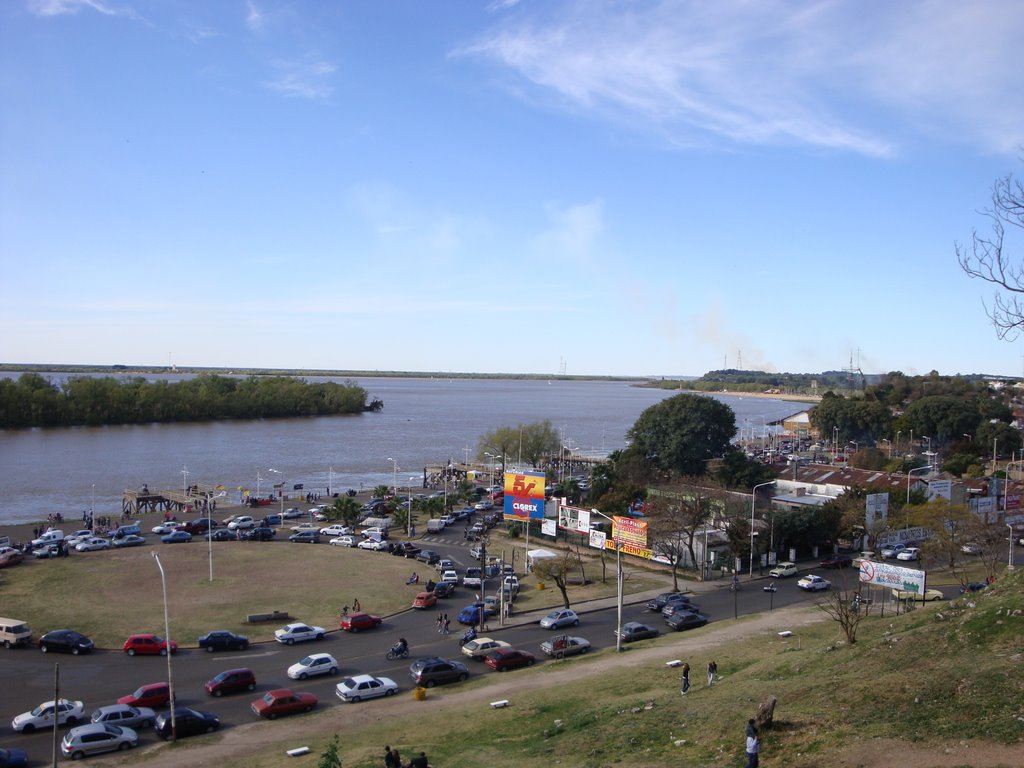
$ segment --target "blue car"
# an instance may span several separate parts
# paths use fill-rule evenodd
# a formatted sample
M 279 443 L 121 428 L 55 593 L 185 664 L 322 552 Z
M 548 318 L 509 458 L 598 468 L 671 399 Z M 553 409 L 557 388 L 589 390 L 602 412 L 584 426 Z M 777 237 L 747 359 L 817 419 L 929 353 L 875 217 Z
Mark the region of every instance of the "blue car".
M 457 616 L 457 620 L 459 623 L 471 626 L 480 623 L 480 611 L 484 610 L 485 617 L 493 614 L 494 612 L 492 608 L 480 602 L 477 602 L 462 609 Z
M 185 531 L 181 530 L 175 530 L 169 534 L 162 536 L 160 540 L 164 543 L 181 543 L 190 542 L 192 539 L 192 535 Z

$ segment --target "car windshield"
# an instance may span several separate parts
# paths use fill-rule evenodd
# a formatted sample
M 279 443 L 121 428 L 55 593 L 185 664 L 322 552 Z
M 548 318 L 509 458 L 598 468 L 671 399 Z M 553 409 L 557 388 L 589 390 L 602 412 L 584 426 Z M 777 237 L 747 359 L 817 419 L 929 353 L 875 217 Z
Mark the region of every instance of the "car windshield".
M 299 664 L 305 666 L 311 666 L 314 662 L 314 658 L 311 656 L 307 656 L 300 661 Z
M 52 710 L 52 706 L 48 705 L 40 705 L 31 711 L 32 716 L 39 716 Z

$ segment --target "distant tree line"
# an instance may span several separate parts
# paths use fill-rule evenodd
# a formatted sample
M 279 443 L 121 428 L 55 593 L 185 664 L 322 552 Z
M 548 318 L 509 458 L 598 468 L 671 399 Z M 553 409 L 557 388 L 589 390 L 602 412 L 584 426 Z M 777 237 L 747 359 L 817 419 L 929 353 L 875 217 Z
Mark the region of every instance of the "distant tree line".
M 309 383 L 297 378 L 281 376 L 251 376 L 241 379 L 216 375 L 199 375 L 194 378 L 177 382 L 159 381 L 150 382 L 141 377 L 71 377 L 58 386 L 37 373 L 25 373 L 16 380 L 0 379 L 0 428 L 129 424 L 159 422 L 203 421 L 332 415 L 358 413 L 365 409 L 367 392 L 351 381 L 344 383 Z
M 819 373 L 778 373 L 750 370 L 725 369 L 708 372 L 698 379 L 687 380 L 665 379 L 651 381 L 648 385 L 666 389 L 677 389 L 708 392 L 744 392 L 759 393 L 776 389 L 785 394 L 815 394 L 829 390 L 858 391 L 864 389 L 871 379 L 858 372 L 853 374 L 845 371 L 827 371 Z

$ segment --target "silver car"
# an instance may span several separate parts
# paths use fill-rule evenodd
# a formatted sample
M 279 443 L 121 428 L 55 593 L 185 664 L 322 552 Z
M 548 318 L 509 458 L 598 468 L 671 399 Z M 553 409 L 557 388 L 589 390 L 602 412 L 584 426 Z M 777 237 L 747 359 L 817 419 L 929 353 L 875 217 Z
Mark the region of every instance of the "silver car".
M 64 756 L 73 759 L 79 759 L 86 756 L 106 752 L 123 750 L 137 746 L 138 738 L 136 731 L 130 728 L 100 723 L 94 723 L 73 728 L 65 735 L 61 743 L 61 750 Z
M 122 704 L 115 704 L 101 707 L 94 711 L 91 716 L 91 723 L 100 723 L 134 728 L 141 727 L 151 727 L 155 721 L 155 713 L 153 709 L 144 707 L 138 707 Z

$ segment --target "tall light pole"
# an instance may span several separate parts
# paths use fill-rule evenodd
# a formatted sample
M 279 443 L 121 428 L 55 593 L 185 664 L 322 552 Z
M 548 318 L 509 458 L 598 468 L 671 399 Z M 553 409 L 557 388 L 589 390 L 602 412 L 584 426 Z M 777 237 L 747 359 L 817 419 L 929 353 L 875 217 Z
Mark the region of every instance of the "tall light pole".
M 621 541 L 614 537 L 616 556 L 617 609 L 616 653 L 622 652 L 622 614 L 624 597 L 623 592 L 624 581 L 621 560 Z M 611 522 L 613 533 L 615 529 L 614 522 L 612 518 L 596 509 L 591 509 L 591 513 L 599 516 Z
M 393 493 L 396 498 L 397 496 L 397 474 L 398 466 L 397 462 L 394 458 L 388 457 L 388 461 L 392 462 L 393 466 Z
M 413 482 L 419 478 L 413 476 L 409 478 L 409 493 L 407 501 L 407 536 L 411 538 L 413 534 L 412 523 L 412 496 Z
M 190 472 L 184 464 L 181 473 L 183 476 L 183 495 L 187 496 L 187 479 Z
M 1012 524 L 1008 524 L 1009 534 L 1009 542 L 1008 561 L 1007 570 L 1015 570 L 1014 559 L 1014 530 Z
M 921 467 L 910 469 L 907 474 L 907 487 L 906 502 L 909 506 L 910 500 L 910 494 L 911 476 L 913 472 L 929 471 L 932 467 L 924 466 L 926 467 Z
M 176 704 L 173 684 L 171 643 L 165 573 L 157 552 L 153 551 L 152 555 L 156 561 L 160 573 L 162 588 L 164 610 L 165 632 L 165 643 L 168 673 L 168 687 L 170 700 L 171 730 L 170 741 L 174 741 L 176 737 Z
M 932 466 L 931 436 L 921 436 L 920 440 L 921 439 L 927 441 L 927 448 L 926 455 L 928 458 L 928 463 L 929 467 Z
M 756 492 L 759 487 L 762 487 L 775 485 L 776 481 L 771 481 L 764 483 L 758 484 L 753 487 L 751 494 L 751 511 L 750 554 L 750 560 L 749 577 L 752 578 L 754 554 L 754 520 L 756 496 Z
M 839 430 L 838 426 L 833 426 L 833 464 L 837 463 L 836 462 L 836 456 L 838 452 L 838 436 Z
M 283 499 L 284 483 L 283 479 L 277 484 L 280 503 L 280 512 L 283 520 Z M 279 470 L 272 468 L 268 468 L 268 472 L 274 473 L 279 475 L 283 474 Z

